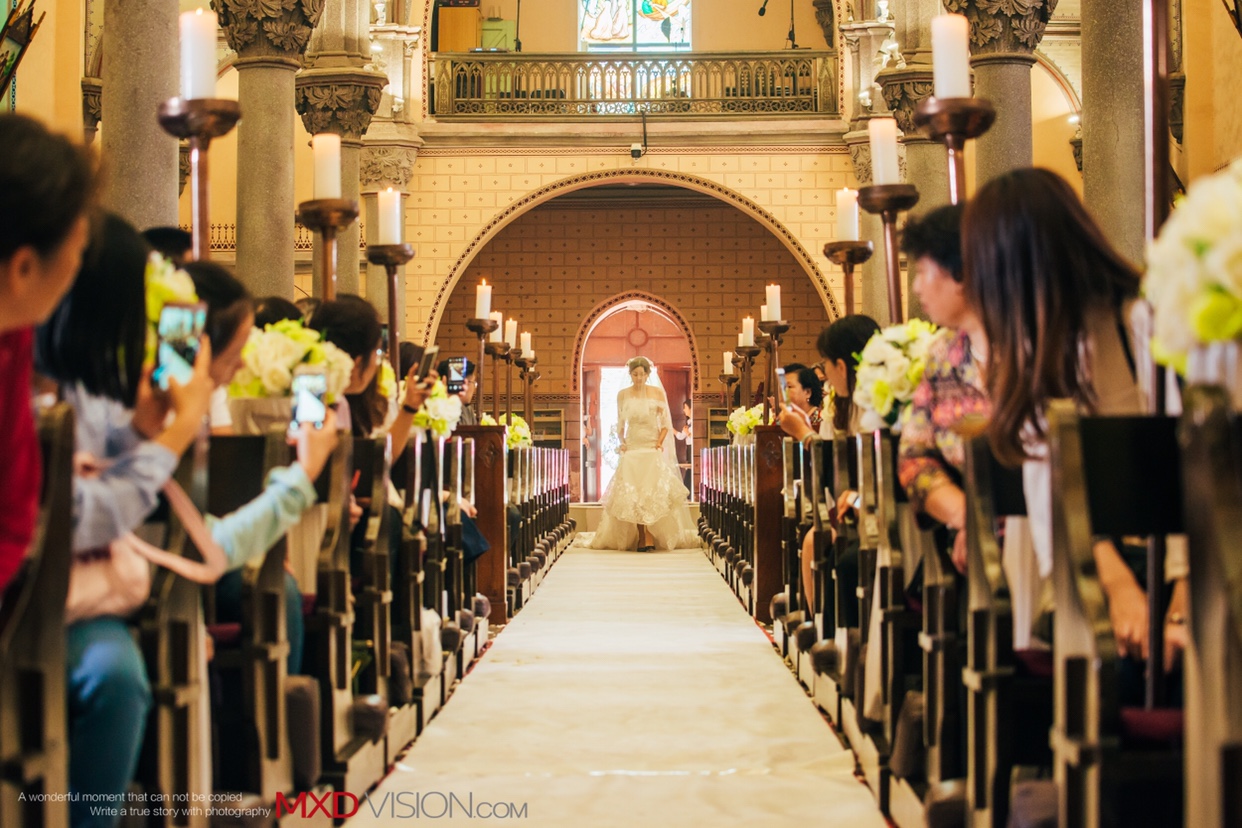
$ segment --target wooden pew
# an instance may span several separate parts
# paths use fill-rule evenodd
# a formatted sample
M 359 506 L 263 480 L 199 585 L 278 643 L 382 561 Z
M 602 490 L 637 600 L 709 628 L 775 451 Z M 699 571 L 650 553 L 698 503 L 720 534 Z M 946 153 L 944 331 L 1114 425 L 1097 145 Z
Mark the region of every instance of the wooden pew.
M 781 455 L 781 506 L 779 536 L 780 554 L 780 581 L 783 588 L 770 598 L 769 607 L 775 645 L 796 673 L 798 666 L 798 653 L 794 639 L 794 631 L 811 615 L 803 606 L 801 582 L 799 531 L 802 520 L 801 505 L 802 480 L 800 446 L 790 438 L 783 438 L 780 443 Z
M 40 417 L 39 430 L 43 468 L 42 493 L 34 538 L 21 569 L 0 599 L 0 823 L 8 828 L 30 828 L 68 824 L 67 800 L 36 801 L 38 794 L 60 796 L 68 792 L 68 740 L 65 702 L 66 655 L 64 612 L 71 558 L 72 460 L 74 445 L 74 416 L 70 406 L 61 403 Z
M 1242 825 L 1242 558 L 1238 553 L 1242 546 L 1242 426 L 1232 408 L 1229 395 L 1220 387 L 1192 386 L 1184 396 L 1184 415 L 1179 429 L 1183 453 L 1182 471 L 1189 546 L 1189 628 L 1191 643 L 1186 656 L 1186 747 L 1186 801 L 1185 824 L 1199 828 L 1221 828 Z
M 509 547 L 508 528 L 506 517 L 506 458 L 505 431 L 503 426 L 459 426 L 456 432 L 474 442 L 474 455 L 472 483 L 473 500 L 478 512 L 476 522 L 480 531 L 489 542 L 491 549 L 475 562 L 475 592 L 485 596 L 490 604 L 490 618 L 482 619 L 476 610 L 476 619 L 485 634 L 484 622 L 501 627 L 508 622 L 509 618 L 506 590 L 507 552 Z
M 1053 573 L 1056 598 L 1054 724 L 1051 737 L 1061 826 L 1083 827 L 1148 824 L 1174 826 L 1182 824 L 1183 791 L 1180 711 L 1123 709 L 1118 696 L 1118 657 L 1105 595 L 1096 570 L 1092 544 L 1100 537 L 1163 536 L 1183 532 L 1180 461 L 1173 419 L 1165 417 L 1081 417 L 1070 402 L 1057 402 L 1049 410 L 1054 562 Z M 1163 571 L 1149 573 L 1149 586 L 1157 589 L 1163 582 Z
M 355 439 L 353 465 L 358 482 L 355 488 L 356 498 L 363 506 L 364 512 L 360 524 L 361 544 L 352 554 L 361 557 L 361 577 L 354 594 L 357 622 L 353 630 L 354 640 L 363 644 L 370 663 L 359 674 L 360 693 L 378 695 L 386 700 L 390 699 L 390 683 L 392 664 L 391 612 L 393 599 L 390 536 L 390 511 L 388 507 L 388 487 L 390 462 L 387 437 L 375 439 Z

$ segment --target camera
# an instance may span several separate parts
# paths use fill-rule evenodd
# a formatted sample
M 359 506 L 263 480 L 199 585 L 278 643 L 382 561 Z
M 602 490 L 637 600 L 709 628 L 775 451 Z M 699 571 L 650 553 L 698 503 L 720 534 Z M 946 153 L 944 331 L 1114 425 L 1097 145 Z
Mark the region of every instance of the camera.
M 632 143 L 630 149 L 630 153 L 633 159 L 638 159 L 642 157 L 644 153 L 644 148 L 642 144 L 638 143 Z

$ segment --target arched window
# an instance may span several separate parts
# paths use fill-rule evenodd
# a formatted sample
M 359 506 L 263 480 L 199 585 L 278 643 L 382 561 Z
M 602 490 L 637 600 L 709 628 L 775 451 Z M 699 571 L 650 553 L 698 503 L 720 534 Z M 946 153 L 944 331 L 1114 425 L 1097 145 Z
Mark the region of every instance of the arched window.
M 644 51 L 689 50 L 691 46 L 691 0 L 579 0 L 579 50 L 596 51 Z

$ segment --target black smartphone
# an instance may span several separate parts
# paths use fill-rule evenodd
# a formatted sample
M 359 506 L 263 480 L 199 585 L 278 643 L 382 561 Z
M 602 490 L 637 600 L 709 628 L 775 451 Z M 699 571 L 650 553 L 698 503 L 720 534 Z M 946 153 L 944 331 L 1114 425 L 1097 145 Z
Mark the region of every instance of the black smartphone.
M 784 368 L 779 367 L 775 369 L 776 376 L 780 391 L 782 406 L 789 407 L 789 400 L 786 376 Z
M 465 385 L 467 365 L 467 358 L 463 357 L 455 357 L 447 360 L 448 372 L 448 376 L 444 378 L 447 393 L 452 394 L 459 394 L 464 391 Z
M 426 379 L 435 366 L 438 357 L 439 349 L 438 345 L 432 345 L 427 347 L 422 356 L 419 365 L 417 376 L 420 381 Z
M 198 355 L 207 313 L 206 303 L 166 303 L 161 311 L 157 328 L 158 340 L 153 381 L 163 390 L 169 390 L 171 379 L 182 385 L 188 383 L 193 375 L 194 365 Z
M 291 433 L 296 432 L 302 424 L 309 423 L 316 428 L 322 428 L 326 418 L 327 409 L 326 398 L 327 387 L 325 371 L 309 366 L 300 366 L 294 373 L 291 383 L 292 411 L 289 429 Z

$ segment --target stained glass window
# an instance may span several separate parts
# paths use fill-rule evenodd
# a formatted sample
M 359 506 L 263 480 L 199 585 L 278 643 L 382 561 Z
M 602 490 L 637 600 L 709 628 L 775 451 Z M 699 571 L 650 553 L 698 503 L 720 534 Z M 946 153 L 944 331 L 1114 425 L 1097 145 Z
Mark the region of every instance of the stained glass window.
M 579 0 L 579 40 L 581 49 L 592 51 L 650 51 L 687 50 L 691 48 L 691 0 Z

